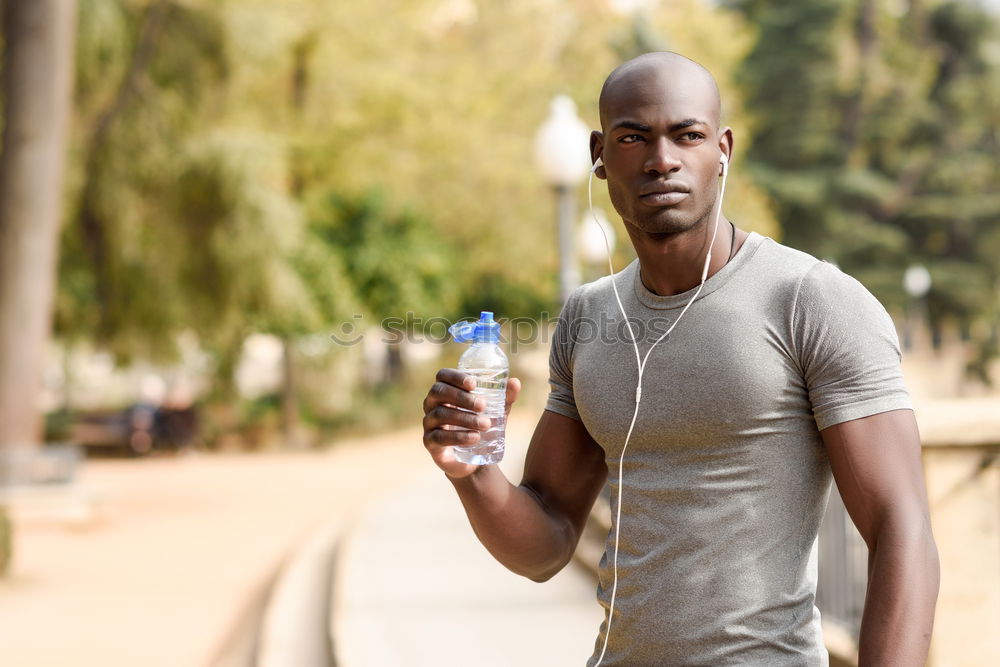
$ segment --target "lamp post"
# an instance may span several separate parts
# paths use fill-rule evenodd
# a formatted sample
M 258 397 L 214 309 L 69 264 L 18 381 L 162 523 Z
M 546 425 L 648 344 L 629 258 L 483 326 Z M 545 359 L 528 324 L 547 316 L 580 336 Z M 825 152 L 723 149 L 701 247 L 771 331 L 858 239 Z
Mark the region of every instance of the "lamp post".
M 598 267 L 599 271 L 603 272 L 610 253 L 614 252 L 616 240 L 615 232 L 603 210 L 595 207 L 592 217 L 589 212 L 585 213 L 579 224 L 578 237 L 580 244 L 580 257 L 588 267 Z
M 904 290 L 909 298 L 909 310 L 914 311 L 907 314 L 903 345 L 905 351 L 913 348 L 913 329 L 915 320 L 917 329 L 921 329 L 926 323 L 926 297 L 932 287 L 932 279 L 928 270 L 922 265 L 912 265 L 904 271 L 903 282 Z
M 557 95 L 551 102 L 549 115 L 537 132 L 535 140 L 535 156 L 537 165 L 544 179 L 554 190 L 556 195 L 559 254 L 560 298 L 563 303 L 580 281 L 580 274 L 575 251 L 573 223 L 574 217 L 573 189 L 586 177 L 590 166 L 589 139 L 589 128 L 577 115 L 575 104 L 567 95 Z

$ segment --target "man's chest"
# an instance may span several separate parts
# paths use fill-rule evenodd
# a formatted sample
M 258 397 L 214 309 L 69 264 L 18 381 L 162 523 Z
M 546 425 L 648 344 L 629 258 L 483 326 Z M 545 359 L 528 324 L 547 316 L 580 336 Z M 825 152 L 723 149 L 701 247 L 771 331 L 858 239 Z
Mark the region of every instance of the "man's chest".
M 709 317 L 685 318 L 669 337 L 653 348 L 643 370 L 641 399 L 635 432 L 654 438 L 660 447 L 671 449 L 718 447 L 740 436 L 762 431 L 800 430 L 811 425 L 812 417 L 806 387 L 784 331 L 778 326 L 735 308 L 723 313 L 709 313 Z M 574 395 L 580 415 L 593 437 L 611 454 L 621 448 L 633 414 L 638 373 L 635 349 L 626 337 L 579 339 L 573 350 Z M 640 353 L 644 358 L 655 337 L 640 338 Z M 646 325 L 646 333 L 656 325 Z

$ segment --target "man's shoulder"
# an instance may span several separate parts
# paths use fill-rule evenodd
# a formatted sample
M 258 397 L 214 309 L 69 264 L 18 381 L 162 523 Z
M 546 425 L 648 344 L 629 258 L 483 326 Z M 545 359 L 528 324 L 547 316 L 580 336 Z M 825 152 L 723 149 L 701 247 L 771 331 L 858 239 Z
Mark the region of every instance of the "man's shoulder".
M 799 309 L 805 304 L 813 304 L 825 310 L 833 309 L 860 302 L 872 302 L 881 310 L 880 304 L 865 286 L 852 276 L 844 272 L 833 262 L 818 259 L 812 255 L 776 242 L 767 238 L 768 243 L 762 249 L 760 261 L 757 265 L 757 277 L 768 276 L 782 286 L 782 291 Z
M 577 287 L 567 300 L 563 310 L 569 314 L 576 315 L 591 308 L 596 307 L 603 310 L 608 304 L 616 304 L 614 287 L 617 287 L 619 294 L 624 298 L 633 287 L 634 273 L 638 265 L 638 260 L 634 260 L 623 269 L 612 275 L 606 275 Z
M 785 279 L 799 280 L 817 266 L 825 263 L 812 255 L 797 249 L 782 244 L 769 237 L 760 236 L 752 232 L 747 243 L 753 243 L 754 254 L 747 266 L 754 271 Z
M 748 265 L 752 268 L 751 273 L 755 281 L 770 280 L 773 284 L 780 285 L 783 291 L 791 290 L 793 296 L 810 293 L 845 294 L 860 297 L 866 295 L 870 297 L 870 292 L 856 279 L 843 271 L 833 262 L 817 258 L 810 254 L 782 244 L 763 236 L 759 250 L 755 253 L 754 260 Z

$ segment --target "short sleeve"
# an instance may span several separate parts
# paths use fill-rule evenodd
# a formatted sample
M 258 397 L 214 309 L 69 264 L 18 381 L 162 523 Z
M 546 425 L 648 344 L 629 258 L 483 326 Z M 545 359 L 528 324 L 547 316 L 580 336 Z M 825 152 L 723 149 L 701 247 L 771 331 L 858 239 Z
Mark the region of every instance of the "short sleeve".
M 874 296 L 857 281 L 830 264 L 819 261 L 803 278 L 796 293 L 792 314 L 793 337 L 818 429 L 892 410 L 913 408 L 902 378 L 898 338 L 891 318 Z
M 550 348 L 549 365 L 549 380 L 550 390 L 545 409 L 580 421 L 580 416 L 576 406 L 573 387 L 573 351 L 579 302 L 578 293 L 574 292 L 567 300 L 558 319 Z

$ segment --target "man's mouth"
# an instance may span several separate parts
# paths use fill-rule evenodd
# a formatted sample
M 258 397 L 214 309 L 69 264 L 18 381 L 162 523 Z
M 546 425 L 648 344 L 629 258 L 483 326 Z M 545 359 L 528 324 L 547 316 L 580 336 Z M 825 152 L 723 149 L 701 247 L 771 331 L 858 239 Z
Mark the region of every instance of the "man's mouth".
M 655 206 L 672 206 L 677 204 L 684 200 L 690 193 L 690 189 L 686 184 L 678 182 L 667 181 L 652 183 L 640 189 L 640 199 L 648 205 Z
M 646 204 L 654 206 L 670 206 L 678 204 L 688 196 L 688 193 L 676 191 L 671 192 L 657 192 L 639 196 L 640 198 Z

